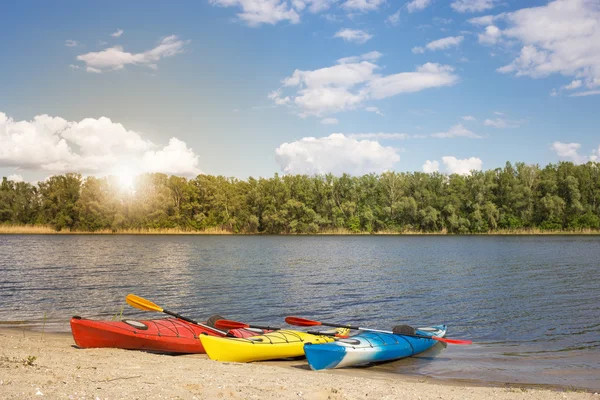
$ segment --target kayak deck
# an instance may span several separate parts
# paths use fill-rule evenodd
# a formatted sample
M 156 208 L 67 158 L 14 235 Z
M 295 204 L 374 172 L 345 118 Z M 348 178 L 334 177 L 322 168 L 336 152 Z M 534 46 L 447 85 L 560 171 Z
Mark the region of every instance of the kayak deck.
M 203 334 L 218 335 L 218 331 L 209 329 L 177 318 L 166 318 L 150 320 L 131 320 L 113 321 L 91 320 L 78 317 L 73 317 L 70 322 L 73 338 L 79 348 L 114 348 L 151 351 L 169 353 L 205 353 L 204 348 L 198 337 Z M 229 332 L 238 337 L 249 337 L 257 334 L 257 332 L 245 329 L 236 329 Z
M 304 346 L 305 353 L 311 369 L 316 370 L 346 367 L 394 360 L 411 356 L 422 352 L 434 346 L 437 342 L 436 340 L 405 335 L 377 332 L 364 332 L 346 339 L 341 339 L 333 343 L 320 344 L 316 345 L 308 344 Z M 428 328 L 417 329 L 416 334 L 424 336 L 431 336 L 442 337 L 446 334 L 447 328 L 444 324 Z
M 248 362 L 297 357 L 304 355 L 303 345 L 307 343 L 327 343 L 335 340 L 333 336 L 323 335 L 318 335 L 306 332 L 291 330 L 278 330 L 266 334 L 245 338 L 218 337 L 203 335 L 200 338 L 208 356 L 213 360 L 235 362 Z M 340 335 L 346 335 L 349 330 L 345 329 L 337 329 L 331 332 Z

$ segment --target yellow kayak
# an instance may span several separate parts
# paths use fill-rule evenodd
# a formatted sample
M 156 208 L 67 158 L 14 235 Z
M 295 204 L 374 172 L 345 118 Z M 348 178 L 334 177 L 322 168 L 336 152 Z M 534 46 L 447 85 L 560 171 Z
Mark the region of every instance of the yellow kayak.
M 210 359 L 219 361 L 240 362 L 247 362 L 304 356 L 304 343 L 311 343 L 316 344 L 334 342 L 334 336 L 320 335 L 294 330 L 278 330 L 266 334 L 244 338 L 219 337 L 206 335 L 200 335 L 200 339 L 205 350 Z M 348 334 L 350 330 L 343 328 L 339 328 L 332 331 L 326 332 L 344 336 Z

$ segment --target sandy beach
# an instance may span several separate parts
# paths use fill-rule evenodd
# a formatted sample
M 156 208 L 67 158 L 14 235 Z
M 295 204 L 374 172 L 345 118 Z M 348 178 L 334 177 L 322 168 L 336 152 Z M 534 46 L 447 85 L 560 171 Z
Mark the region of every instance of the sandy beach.
M 535 388 L 479 386 L 457 382 L 443 382 L 422 377 L 370 373 L 368 369 L 348 369 L 320 372 L 310 371 L 303 360 L 248 364 L 222 363 L 211 361 L 204 355 L 173 356 L 115 349 L 77 349 L 70 334 L 41 332 L 8 328 L 0 329 L 0 398 L 130 399 L 160 398 L 187 399 L 400 399 L 600 399 L 600 395 L 578 391 Z

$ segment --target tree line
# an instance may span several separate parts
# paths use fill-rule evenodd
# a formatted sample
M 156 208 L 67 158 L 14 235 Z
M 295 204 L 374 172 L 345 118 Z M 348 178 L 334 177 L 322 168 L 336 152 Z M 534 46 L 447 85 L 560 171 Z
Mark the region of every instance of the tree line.
M 242 180 L 220 176 L 200 175 L 193 179 L 156 173 L 137 176 L 133 189 L 124 189 L 116 177 L 83 177 L 78 174 L 55 175 L 35 185 L 3 178 L 0 188 L 0 224 L 15 225 L 49 225 L 57 230 L 88 231 L 110 231 L 171 228 L 192 231 L 216 228 L 236 233 L 256 233 L 283 234 L 347 231 L 352 232 L 444 232 L 461 234 L 494 232 L 500 230 L 535 229 L 557 231 L 565 230 L 600 229 L 600 163 L 590 162 L 578 166 L 568 161 L 544 166 L 507 163 L 504 168 L 484 171 L 473 171 L 470 175 L 412 172 L 389 172 L 359 176 L 341 175 L 288 175 Z

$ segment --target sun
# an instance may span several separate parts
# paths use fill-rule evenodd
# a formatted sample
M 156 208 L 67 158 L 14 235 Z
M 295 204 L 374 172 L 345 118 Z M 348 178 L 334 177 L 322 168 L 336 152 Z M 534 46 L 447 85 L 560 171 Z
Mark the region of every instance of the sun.
M 131 169 L 127 167 L 120 167 L 115 173 L 118 179 L 120 186 L 124 189 L 129 190 L 133 190 L 134 184 L 134 179 L 135 175 Z

